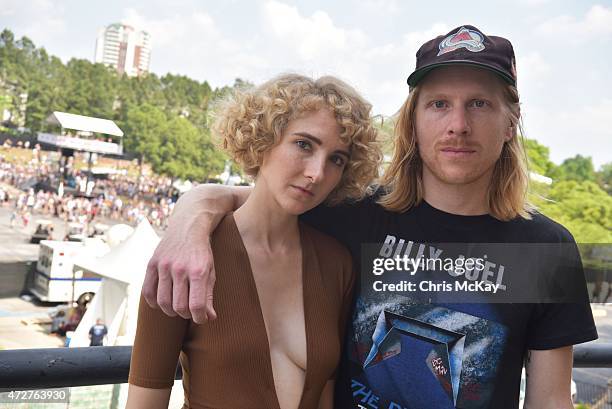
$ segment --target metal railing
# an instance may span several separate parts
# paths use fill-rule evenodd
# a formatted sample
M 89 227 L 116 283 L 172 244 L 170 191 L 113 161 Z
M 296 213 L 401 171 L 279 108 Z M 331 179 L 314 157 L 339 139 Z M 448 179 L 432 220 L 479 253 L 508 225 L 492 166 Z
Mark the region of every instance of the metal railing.
M 125 383 L 128 379 L 132 346 L 102 346 L 101 347 L 55 348 L 4 350 L 0 351 L 0 392 L 15 389 L 29 389 L 52 388 Z M 179 364 L 175 379 L 181 379 L 182 373 Z
M 58 348 L 4 350 L 0 351 L 0 392 L 18 388 L 24 389 L 55 388 L 73 386 L 80 386 L 125 383 L 128 379 L 132 346 L 113 346 L 106 347 Z M 612 344 L 597 343 L 574 346 L 574 368 L 612 368 Z M 178 364 L 175 379 L 181 379 L 182 373 Z

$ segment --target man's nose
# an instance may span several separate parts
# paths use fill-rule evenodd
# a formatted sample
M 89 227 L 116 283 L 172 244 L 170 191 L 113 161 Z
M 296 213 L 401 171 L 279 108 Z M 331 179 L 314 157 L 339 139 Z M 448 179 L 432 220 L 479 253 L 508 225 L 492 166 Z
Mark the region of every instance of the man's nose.
M 467 110 L 465 108 L 461 107 L 452 110 L 450 119 L 448 127 L 448 132 L 451 134 L 458 135 L 460 136 L 469 134 L 471 131 L 470 123 Z

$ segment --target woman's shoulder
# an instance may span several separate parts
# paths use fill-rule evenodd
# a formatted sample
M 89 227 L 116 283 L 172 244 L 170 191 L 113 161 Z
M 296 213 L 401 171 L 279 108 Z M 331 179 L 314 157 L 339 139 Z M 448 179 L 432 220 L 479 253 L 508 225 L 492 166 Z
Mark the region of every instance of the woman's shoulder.
M 218 239 L 216 240 L 227 238 L 231 239 L 235 239 L 236 234 L 239 234 L 234 218 L 233 212 L 228 212 L 230 213 L 225 214 L 218 224 L 214 230 L 211 235 L 211 239 Z
M 322 252 L 324 254 L 328 253 L 331 254 L 350 255 L 347 248 L 335 238 L 304 223 L 300 223 L 300 229 L 302 229 L 304 235 L 309 238 L 317 252 L 318 253 Z
M 354 281 L 354 272 L 352 258 L 350 252 L 344 245 L 334 238 L 301 222 L 300 227 L 308 243 L 304 243 L 301 245 L 310 247 L 312 251 L 307 248 L 304 249 L 306 257 L 311 257 L 316 260 L 316 265 L 321 273 L 321 277 L 325 283 L 325 288 L 341 298 L 352 285 Z
M 227 213 L 221 220 L 210 236 L 210 246 L 216 263 L 223 264 L 224 260 L 228 260 L 234 258 L 238 255 L 243 253 L 243 246 L 241 237 L 233 216 L 233 213 Z
M 322 271 L 328 276 L 336 275 L 341 277 L 341 281 L 343 282 L 350 278 L 353 268 L 353 264 L 351 254 L 347 248 L 343 244 L 333 237 L 301 222 L 300 226 L 304 235 L 308 240 L 313 249 L 313 256 L 317 258 L 318 264 Z

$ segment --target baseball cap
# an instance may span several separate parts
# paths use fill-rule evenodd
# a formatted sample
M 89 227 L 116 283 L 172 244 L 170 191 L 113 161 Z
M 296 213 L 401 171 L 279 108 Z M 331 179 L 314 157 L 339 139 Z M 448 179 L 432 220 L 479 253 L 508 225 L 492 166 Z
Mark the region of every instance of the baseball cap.
M 417 62 L 415 71 L 408 77 L 407 81 L 410 87 L 414 87 L 428 73 L 435 68 L 454 64 L 475 66 L 487 69 L 498 75 L 509 84 L 516 86 L 516 79 L 515 57 L 512 45 L 508 39 L 496 36 L 487 36 L 474 26 L 466 25 L 454 29 L 445 35 L 436 37 L 422 45 L 416 53 Z

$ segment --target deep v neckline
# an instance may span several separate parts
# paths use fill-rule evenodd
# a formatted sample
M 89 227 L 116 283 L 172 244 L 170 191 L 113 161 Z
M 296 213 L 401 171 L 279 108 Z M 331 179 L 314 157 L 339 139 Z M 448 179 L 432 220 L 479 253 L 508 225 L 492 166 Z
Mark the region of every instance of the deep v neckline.
M 310 383 L 310 377 L 313 357 L 312 350 L 313 346 L 311 337 L 309 337 L 313 311 L 309 308 L 308 295 L 312 292 L 308 290 L 312 284 L 313 275 L 309 270 L 311 266 L 310 242 L 304 233 L 304 229 L 301 223 L 298 222 L 302 258 L 301 267 L 302 294 L 304 325 L 306 348 L 306 364 L 303 387 L 298 408 L 302 408 L 303 402 Z M 241 256 L 245 259 L 247 268 L 248 282 L 250 289 L 255 296 L 258 319 L 258 328 L 261 332 L 267 346 L 266 351 L 266 369 L 277 406 L 280 409 L 280 405 L 277 392 L 272 364 L 270 345 L 270 341 L 267 330 L 260 298 L 251 263 L 247 250 L 235 220 L 233 212 L 226 216 L 231 219 L 231 224 L 238 241 L 240 251 L 242 252 Z

